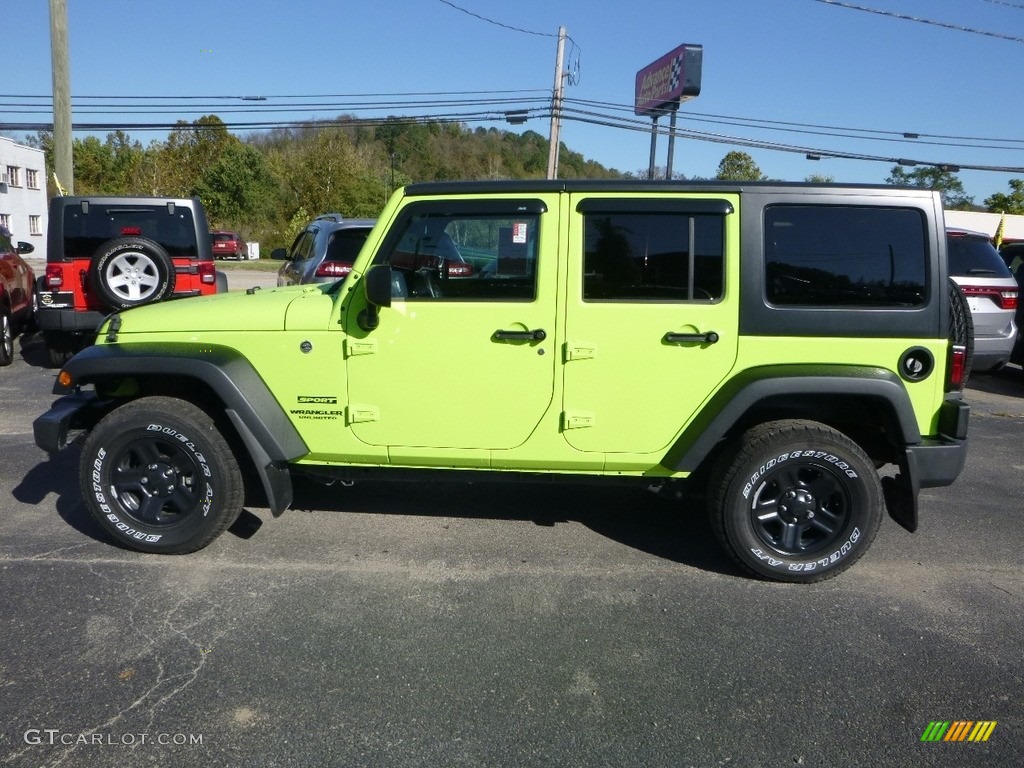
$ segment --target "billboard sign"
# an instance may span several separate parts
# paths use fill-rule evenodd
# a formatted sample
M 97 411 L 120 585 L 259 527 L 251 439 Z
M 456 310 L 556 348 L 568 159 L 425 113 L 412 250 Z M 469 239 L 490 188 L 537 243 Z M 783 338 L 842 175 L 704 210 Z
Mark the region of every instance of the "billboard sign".
M 635 101 L 635 115 L 659 115 L 670 109 L 673 103 L 698 96 L 701 89 L 702 45 L 684 44 L 639 71 L 636 76 Z

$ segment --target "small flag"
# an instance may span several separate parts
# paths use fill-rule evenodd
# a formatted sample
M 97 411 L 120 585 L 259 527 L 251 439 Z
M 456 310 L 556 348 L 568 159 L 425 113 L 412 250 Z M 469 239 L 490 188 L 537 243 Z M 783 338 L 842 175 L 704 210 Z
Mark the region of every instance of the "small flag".
M 1003 212 L 993 238 L 993 242 L 996 249 L 1000 247 L 1002 242 L 1005 225 L 1005 212 Z

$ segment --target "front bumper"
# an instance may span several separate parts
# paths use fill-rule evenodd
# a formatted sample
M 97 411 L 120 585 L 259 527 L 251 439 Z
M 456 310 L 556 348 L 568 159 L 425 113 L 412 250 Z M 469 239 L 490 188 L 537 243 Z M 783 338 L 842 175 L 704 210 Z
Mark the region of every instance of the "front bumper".
M 62 397 L 53 403 L 49 410 L 33 420 L 33 432 L 36 445 L 48 453 L 55 453 L 63 449 L 69 442 L 68 438 L 71 433 L 91 428 L 105 412 L 105 401 L 101 401 L 94 392 L 86 392 Z

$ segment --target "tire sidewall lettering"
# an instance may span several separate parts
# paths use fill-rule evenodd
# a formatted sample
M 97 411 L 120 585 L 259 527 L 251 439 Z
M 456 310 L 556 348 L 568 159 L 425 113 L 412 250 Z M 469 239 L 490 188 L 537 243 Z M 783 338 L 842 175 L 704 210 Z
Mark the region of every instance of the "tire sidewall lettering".
M 741 492 L 744 499 L 748 499 L 751 493 L 764 475 L 784 462 L 796 459 L 811 459 L 817 462 L 827 463 L 844 474 L 851 480 L 859 479 L 859 475 L 848 462 L 828 451 L 812 449 L 805 449 L 782 453 L 768 460 L 757 469 L 745 482 Z
M 770 551 L 766 551 L 760 547 L 754 547 L 750 549 L 751 553 L 769 567 L 780 571 L 797 572 L 803 572 L 807 573 L 832 567 L 844 559 L 853 552 L 861 536 L 860 528 L 855 526 L 850 533 L 849 537 L 837 548 L 828 554 L 806 561 L 791 560 Z

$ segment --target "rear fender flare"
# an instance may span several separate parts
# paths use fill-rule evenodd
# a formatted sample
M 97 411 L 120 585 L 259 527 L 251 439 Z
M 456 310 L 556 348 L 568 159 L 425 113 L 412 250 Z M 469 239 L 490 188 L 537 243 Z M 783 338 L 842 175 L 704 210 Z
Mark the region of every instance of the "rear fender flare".
M 921 436 L 907 390 L 897 375 L 885 369 L 854 366 L 813 366 L 768 366 L 750 369 L 726 383 L 708 403 L 667 453 L 662 463 L 674 471 L 694 472 L 721 440 L 752 410 L 773 398 L 822 395 L 881 401 L 891 409 L 898 434 L 892 437 L 904 446 L 921 443 Z

